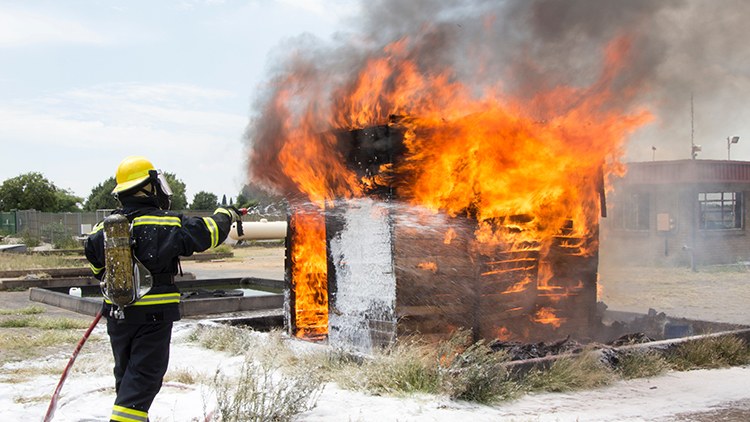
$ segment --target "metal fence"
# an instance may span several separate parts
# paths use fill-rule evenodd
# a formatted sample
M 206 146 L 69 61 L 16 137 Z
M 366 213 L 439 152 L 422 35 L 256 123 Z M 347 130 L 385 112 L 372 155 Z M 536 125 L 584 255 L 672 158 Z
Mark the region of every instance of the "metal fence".
M 0 235 L 9 234 L 16 234 L 16 212 L 0 212 Z
M 98 210 L 94 212 L 76 212 L 56 213 L 42 212 L 34 210 L 19 210 L 21 211 L 0 212 L 0 232 L 8 234 L 21 234 L 40 239 L 46 242 L 54 243 L 64 238 L 79 237 L 89 233 L 97 222 L 102 220 L 114 210 Z M 213 211 L 184 211 L 185 215 L 206 216 L 212 215 Z
M 90 232 L 94 225 L 101 219 L 98 212 L 54 213 L 41 212 L 34 210 L 23 210 L 21 211 L 16 211 L 16 225 L 15 230 L 17 234 L 23 234 L 27 236 L 38 238 L 46 242 L 54 243 Z

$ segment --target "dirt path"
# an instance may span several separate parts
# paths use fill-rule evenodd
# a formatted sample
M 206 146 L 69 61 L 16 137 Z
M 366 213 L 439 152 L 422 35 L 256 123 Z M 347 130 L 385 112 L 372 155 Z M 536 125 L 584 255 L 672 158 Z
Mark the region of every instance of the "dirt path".
M 284 257 L 285 251 L 283 247 L 264 247 L 253 246 L 249 247 L 234 248 L 234 257 L 220 260 L 208 261 L 183 260 L 181 264 L 184 272 L 191 272 L 199 279 L 246 277 L 253 277 L 280 280 L 284 280 Z
M 600 298 L 610 309 L 646 313 L 650 307 L 671 316 L 713 321 L 750 325 L 750 272 L 737 268 L 708 268 L 693 272 L 688 269 L 632 267 L 611 267 L 601 266 L 600 271 Z

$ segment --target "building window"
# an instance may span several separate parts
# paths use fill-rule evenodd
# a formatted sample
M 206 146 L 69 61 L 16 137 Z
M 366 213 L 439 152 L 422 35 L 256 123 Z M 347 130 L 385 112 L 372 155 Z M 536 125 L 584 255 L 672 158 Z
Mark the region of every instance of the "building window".
M 743 226 L 743 207 L 742 192 L 707 192 L 703 193 L 699 193 L 700 221 L 700 229 L 709 230 L 722 230 L 741 229 Z
M 627 193 L 619 196 L 620 200 L 614 209 L 613 224 L 615 228 L 625 230 L 637 230 L 646 231 L 650 229 L 650 197 L 648 193 Z

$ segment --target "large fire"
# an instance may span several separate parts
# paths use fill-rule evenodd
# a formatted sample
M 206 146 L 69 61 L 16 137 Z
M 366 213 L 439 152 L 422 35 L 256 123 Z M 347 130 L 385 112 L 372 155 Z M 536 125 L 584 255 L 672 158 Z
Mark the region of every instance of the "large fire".
M 622 107 L 637 91 L 618 80 L 618 72 L 625 66 L 631 46 L 627 37 L 612 40 L 603 54 L 602 72 L 594 82 L 584 87 L 564 86 L 541 90 L 531 98 L 514 98 L 504 93 L 499 83 L 480 92 L 455 78 L 451 68 L 428 72 L 413 59 L 415 52 L 407 38 L 394 42 L 366 60 L 351 79 L 335 84 L 330 96 L 316 88 L 309 74 L 291 72 L 280 81 L 272 105 L 274 116 L 281 116 L 273 133 L 278 147 L 275 158 L 256 154 L 256 177 L 289 192 L 301 192 L 322 210 L 331 199 L 362 196 L 371 180 L 358 178 L 337 149 L 335 132 L 391 124 L 403 128 L 405 152 L 398 166 L 383 168 L 382 175 L 396 181 L 399 199 L 430 212 L 442 212 L 452 216 L 466 215 L 477 221 L 476 241 L 486 244 L 501 243 L 523 249 L 532 246 L 540 251 L 541 261 L 553 238 L 561 238 L 563 226 L 582 254 L 597 241 L 591 229 L 598 222 L 603 181 L 609 174 L 622 172 L 620 160 L 627 135 L 653 118 L 645 108 L 627 109 Z M 308 285 L 296 291 L 297 303 L 325 304 L 325 232 L 321 225 L 299 222 L 293 260 L 306 274 L 294 275 L 297 286 Z M 304 334 L 325 327 L 325 312 L 298 313 L 296 325 Z M 553 309 L 546 306 L 530 317 L 539 323 L 560 326 Z M 549 295 L 565 294 L 554 286 L 554 275 L 540 276 L 537 288 Z M 531 279 L 513 286 L 511 291 L 527 288 Z M 452 235 L 446 234 L 446 243 L 450 243 Z
M 293 264 L 291 278 L 293 285 L 293 290 L 296 296 L 294 313 L 295 325 L 297 329 L 296 335 L 300 337 L 312 337 L 327 334 L 328 319 L 327 274 L 327 268 L 324 220 L 320 214 L 313 212 L 299 212 L 292 215 L 290 224 L 293 229 L 293 238 L 291 244 L 290 258 Z

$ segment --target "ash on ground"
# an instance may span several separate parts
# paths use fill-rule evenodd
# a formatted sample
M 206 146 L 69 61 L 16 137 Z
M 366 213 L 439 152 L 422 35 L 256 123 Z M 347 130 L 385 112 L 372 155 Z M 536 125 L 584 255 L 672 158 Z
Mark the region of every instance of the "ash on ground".
M 547 342 L 525 343 L 517 341 L 494 340 L 489 345 L 492 350 L 497 352 L 502 351 L 508 354 L 510 360 L 515 361 L 539 358 L 564 354 L 580 353 L 586 348 L 607 349 L 632 344 L 646 343 L 650 342 L 739 329 L 744 327 L 740 325 L 670 317 L 663 312 L 650 309 L 647 314 L 641 315 L 629 313 L 605 313 L 607 306 L 600 301 L 597 308 L 601 317 L 597 327 L 593 327 L 591 339 L 575 339 L 570 336 L 560 339 Z

